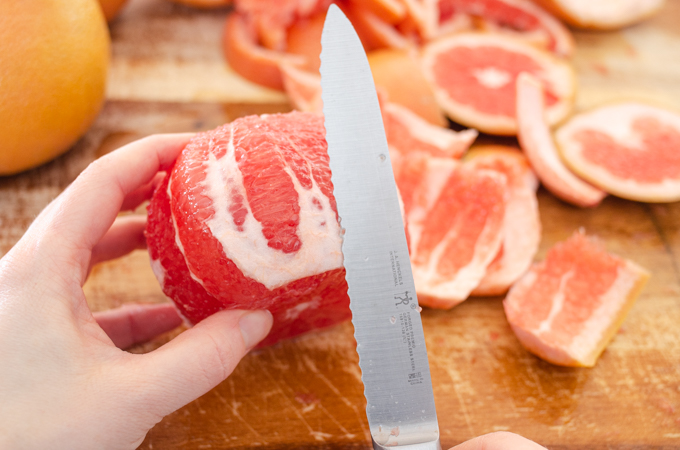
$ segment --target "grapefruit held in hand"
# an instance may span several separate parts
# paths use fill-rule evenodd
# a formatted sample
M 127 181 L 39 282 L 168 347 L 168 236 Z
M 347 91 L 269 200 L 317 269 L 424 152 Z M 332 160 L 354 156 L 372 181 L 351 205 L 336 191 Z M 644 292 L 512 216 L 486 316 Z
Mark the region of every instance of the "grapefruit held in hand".
M 329 168 L 323 116 L 317 114 L 293 112 L 288 114 L 246 117 L 194 137 L 184 150 L 162 184 L 157 189 L 149 206 L 149 217 L 146 234 L 153 269 L 166 295 L 173 299 L 181 313 L 193 324 L 222 309 L 267 309 L 274 315 L 274 324 L 271 333 L 260 345 L 269 345 L 283 339 L 350 319 L 349 302 L 341 249 L 341 237 Z
M 39 165 L 66 151 L 85 132 L 100 110 L 104 97 L 109 55 L 109 34 L 102 11 L 96 0 L 47 0 L 39 2 L 0 1 L 0 109 L 0 134 L 2 141 L 0 148 L 0 176 L 16 173 Z

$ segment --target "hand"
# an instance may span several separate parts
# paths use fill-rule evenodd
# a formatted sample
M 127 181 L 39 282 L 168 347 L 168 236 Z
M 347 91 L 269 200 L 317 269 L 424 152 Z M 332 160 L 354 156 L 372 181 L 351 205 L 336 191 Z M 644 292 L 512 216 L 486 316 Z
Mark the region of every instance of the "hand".
M 452 448 L 451 450 L 546 450 L 545 448 L 527 439 L 513 433 L 505 432 L 495 432 L 472 439 Z
M 131 216 L 115 219 L 120 209 L 132 209 L 150 195 L 157 172 L 169 168 L 191 135 L 159 135 L 137 141 L 95 161 L 56 199 L 39 215 L 23 237 L 0 261 L 0 448 L 47 449 L 137 448 L 149 430 L 165 416 L 207 392 L 227 377 L 242 357 L 268 333 L 273 320 L 267 311 L 223 311 L 208 318 L 162 347 L 146 355 L 130 354 L 119 349 L 177 326 L 181 321 L 171 305 L 127 307 L 98 315 L 99 325 L 88 307 L 82 288 L 92 264 L 120 256 L 143 245 L 144 220 Z

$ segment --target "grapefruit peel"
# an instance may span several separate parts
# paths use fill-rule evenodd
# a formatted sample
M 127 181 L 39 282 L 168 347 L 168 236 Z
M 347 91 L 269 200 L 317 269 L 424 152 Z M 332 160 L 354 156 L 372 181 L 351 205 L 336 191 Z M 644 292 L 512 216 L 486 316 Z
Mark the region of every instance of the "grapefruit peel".
M 593 207 L 599 204 L 606 195 L 606 193 L 585 182 L 572 173 L 564 164 L 560 158 L 545 117 L 542 85 L 530 75 L 523 72 L 517 79 L 517 103 L 518 139 L 522 148 L 543 185 L 552 193 L 559 198 L 569 203 L 582 207 Z
M 631 261 L 607 253 L 600 243 L 577 232 L 568 240 L 558 244 L 549 250 L 545 260 L 533 266 L 511 289 L 503 303 L 507 318 L 520 343 L 530 352 L 543 359 L 556 365 L 590 367 L 595 365 L 599 356 L 616 333 L 649 277 L 648 272 Z
M 658 11 L 664 4 L 666 0 L 619 0 L 615 2 L 580 0 L 534 0 L 556 16 L 572 26 L 589 29 L 610 30 L 620 28 L 637 23 L 649 17 Z
M 557 144 L 566 163 L 574 172 L 593 184 L 614 195 L 631 200 L 646 202 L 672 202 L 680 200 L 680 114 L 645 104 L 629 102 L 601 107 L 575 116 L 557 130 L 555 134 Z

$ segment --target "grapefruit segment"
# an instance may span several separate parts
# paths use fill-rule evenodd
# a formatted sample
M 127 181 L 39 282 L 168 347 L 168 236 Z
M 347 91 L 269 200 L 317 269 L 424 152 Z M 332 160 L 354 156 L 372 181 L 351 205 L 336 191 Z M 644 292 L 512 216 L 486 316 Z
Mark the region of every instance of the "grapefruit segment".
M 622 103 L 603 107 L 573 117 L 556 131 L 556 141 L 568 166 L 585 179 L 608 192 L 627 199 L 648 202 L 671 202 L 680 200 L 680 114 L 652 106 L 638 103 Z
M 405 6 L 401 0 L 349 0 L 354 3 L 359 7 L 367 9 L 384 21 L 391 24 L 396 24 L 402 21 L 406 16 L 407 11 Z
M 499 146 L 482 146 L 473 148 L 466 156 L 465 164 L 473 168 L 497 171 L 506 176 L 508 187 L 502 231 L 502 246 L 495 258 L 487 268 L 484 276 L 477 287 L 471 292 L 474 296 L 491 296 L 504 294 L 516 280 L 529 268 L 538 249 L 541 235 L 541 225 L 535 188 L 538 182 L 526 157 L 515 148 Z
M 295 66 L 285 64 L 280 67 L 282 75 L 284 89 L 291 103 L 296 110 L 303 112 L 314 112 L 321 113 L 323 109 L 323 101 L 321 96 L 320 77 L 318 73 L 314 73 L 303 70 Z
M 340 233 L 328 164 L 323 118 L 317 114 L 291 113 L 286 115 L 250 116 L 196 136 L 181 154 L 161 191 L 157 191 L 149 210 L 151 215 L 147 229 L 148 243 L 155 271 L 167 295 L 173 298 L 189 321 L 196 323 L 208 315 L 200 305 L 207 305 L 210 314 L 217 309 L 268 309 L 274 316 L 274 329 L 262 345 L 269 345 L 281 339 L 344 321 L 350 317 L 342 259 Z
M 533 0 L 572 26 L 591 29 L 608 30 L 624 27 L 641 21 L 657 12 L 664 4 L 666 0 L 627 0 L 605 1 L 572 0 Z
M 574 44 L 571 34 L 562 23 L 538 6 L 527 0 L 438 0 L 440 29 L 444 32 L 450 27 L 449 23 L 459 21 L 461 16 L 472 16 L 481 19 L 480 25 L 484 28 L 500 31 L 510 31 L 519 38 L 527 37 L 529 41 L 536 41 L 544 43 L 544 47 L 560 56 L 569 56 L 573 52 Z
M 410 237 L 411 261 L 418 297 L 421 304 L 436 308 L 450 308 L 465 300 L 483 277 L 487 266 L 498 252 L 500 247 L 505 202 L 506 178 L 497 172 L 467 168 L 457 161 L 449 158 L 436 158 L 420 153 L 411 156 L 401 168 L 396 180 L 402 194 Z
M 582 180 L 575 175 L 562 163 L 545 119 L 545 113 L 543 100 L 544 96 L 540 83 L 528 74 L 521 74 L 517 81 L 517 102 L 518 138 L 522 148 L 544 186 L 557 197 L 572 204 L 583 207 L 593 207 L 599 204 L 607 194 Z
M 371 11 L 353 2 L 338 4 L 353 25 L 364 47 L 367 52 L 373 50 L 385 48 L 396 48 L 403 49 L 407 48 L 412 44 L 407 37 L 403 35 L 391 24 L 387 22 Z
M 423 72 L 434 89 L 435 97 L 442 108 L 451 119 L 464 125 L 492 134 L 513 135 L 517 133 L 516 108 L 516 79 L 521 72 L 529 72 L 541 80 L 545 87 L 546 117 L 549 124 L 557 123 L 566 117 L 570 112 L 575 91 L 574 73 L 569 64 L 527 44 L 500 35 L 467 33 L 446 37 L 430 43 L 423 48 L 422 62 Z
M 321 37 L 326 16 L 326 10 L 307 18 L 302 18 L 294 22 L 287 32 L 286 51 L 291 54 L 303 56 L 306 61 L 304 69 L 314 73 L 318 73 L 320 67 Z
M 283 81 L 280 69 L 281 63 L 295 66 L 303 66 L 308 62 L 303 56 L 290 54 L 269 50 L 258 45 L 255 32 L 245 15 L 233 13 L 228 16 L 223 37 L 223 48 L 226 59 L 233 70 L 248 80 L 273 89 L 284 90 Z
M 601 244 L 581 233 L 576 233 L 568 240 L 550 249 L 544 261 L 533 266 L 511 289 L 503 303 L 508 320 L 517 337 L 525 348 L 546 361 L 559 365 L 592 367 L 625 318 L 649 276 L 646 271 L 634 263 L 606 252 Z

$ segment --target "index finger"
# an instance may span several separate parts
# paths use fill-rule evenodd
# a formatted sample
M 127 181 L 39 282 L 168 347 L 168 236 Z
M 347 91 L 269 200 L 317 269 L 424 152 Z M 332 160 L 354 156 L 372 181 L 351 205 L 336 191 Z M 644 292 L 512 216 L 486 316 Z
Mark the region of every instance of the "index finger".
M 40 222 L 29 231 L 41 233 L 50 253 L 59 260 L 76 261 L 84 277 L 88 267 L 91 250 L 111 226 L 115 219 L 127 194 L 152 180 L 157 172 L 169 168 L 193 135 L 192 133 L 155 135 L 131 143 L 102 157 L 90 164 L 58 198 L 45 214 L 39 217 Z

